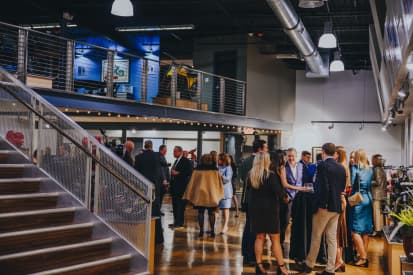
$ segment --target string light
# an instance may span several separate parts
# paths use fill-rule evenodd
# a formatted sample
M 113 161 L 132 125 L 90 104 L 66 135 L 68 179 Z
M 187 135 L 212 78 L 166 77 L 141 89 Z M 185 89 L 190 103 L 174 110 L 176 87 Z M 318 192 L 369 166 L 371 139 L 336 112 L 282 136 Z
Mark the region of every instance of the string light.
M 101 112 L 96 113 L 98 114 L 99 117 L 101 114 Z
M 68 112 L 68 108 L 63 109 L 66 111 L 64 112 Z
M 106 114 L 110 117 L 112 114 L 110 113 Z
M 144 117 L 144 120 L 148 120 L 148 118 L 146 117 Z
M 122 116 L 119 114 L 116 116 L 119 118 Z
M 130 118 L 130 115 L 128 113 L 127 118 Z
M 91 111 L 87 111 L 87 114 L 91 114 Z
M 137 116 L 134 118 L 137 120 L 139 120 L 139 117 Z

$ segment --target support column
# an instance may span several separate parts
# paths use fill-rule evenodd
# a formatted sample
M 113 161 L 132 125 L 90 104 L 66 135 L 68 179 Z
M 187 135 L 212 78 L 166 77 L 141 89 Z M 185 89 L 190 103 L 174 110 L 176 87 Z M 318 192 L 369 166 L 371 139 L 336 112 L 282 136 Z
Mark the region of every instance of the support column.
M 141 78 L 142 76 L 141 83 L 141 102 L 146 103 L 147 101 L 147 87 L 148 69 L 148 61 L 147 59 L 143 59 L 142 62 L 142 69 Z
M 200 110 L 201 110 L 202 102 L 201 89 L 202 91 L 203 76 L 201 72 L 198 72 L 197 75 L 197 109 Z
M 224 113 L 225 111 L 225 80 L 224 78 L 220 78 L 220 88 L 219 107 L 219 111 L 220 113 Z
M 200 160 L 200 159 L 202 155 L 202 150 L 203 136 L 203 132 L 202 130 L 198 130 L 197 133 L 197 160 L 199 164 Z
M 175 66 L 173 65 L 172 64 L 171 70 L 172 74 L 171 79 L 170 91 L 171 95 L 171 104 L 172 106 L 176 106 L 176 102 L 177 86 L 177 71 Z
M 24 83 L 26 83 L 27 73 L 28 51 L 28 31 L 24 29 L 19 29 L 18 34 L 18 39 L 17 60 L 17 78 Z
M 74 41 L 70 40 L 67 41 L 66 54 L 66 70 L 65 89 L 67 91 L 74 91 L 74 79 L 73 75 L 74 71 Z
M 108 51 L 107 56 L 108 61 L 107 70 L 107 80 L 106 78 L 107 84 L 107 96 L 109 97 L 113 97 L 113 79 L 114 61 L 114 52 L 112 51 Z

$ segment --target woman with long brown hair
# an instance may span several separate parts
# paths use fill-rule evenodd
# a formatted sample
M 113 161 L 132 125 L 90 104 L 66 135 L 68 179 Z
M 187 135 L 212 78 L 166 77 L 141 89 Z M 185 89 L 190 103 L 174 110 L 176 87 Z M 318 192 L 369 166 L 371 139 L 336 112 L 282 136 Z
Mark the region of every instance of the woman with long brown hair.
M 346 248 L 348 246 L 347 233 L 346 213 L 345 209 L 347 204 L 345 196 L 345 190 L 342 191 L 341 198 L 341 204 L 343 210 L 339 217 L 337 229 L 337 250 L 335 268 L 335 272 L 345 272 L 345 263 L 343 259 L 343 248 Z M 349 167 L 347 161 L 347 156 L 345 148 L 342 146 L 336 146 L 336 153 L 335 157 L 337 162 L 341 164 L 345 168 L 346 174 L 346 188 L 351 187 L 350 174 Z

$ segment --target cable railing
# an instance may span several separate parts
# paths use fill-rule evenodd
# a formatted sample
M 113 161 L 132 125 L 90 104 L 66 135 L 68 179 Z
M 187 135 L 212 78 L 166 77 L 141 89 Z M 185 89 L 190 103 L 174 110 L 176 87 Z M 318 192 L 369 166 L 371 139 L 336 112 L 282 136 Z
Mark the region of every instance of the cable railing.
M 25 86 L 6 71 L 0 68 L 0 103 L 2 107 L 0 111 L 0 134 L 4 137 L 19 133 L 20 141 L 14 144 L 48 174 L 58 182 L 130 244 L 148 260 L 149 257 L 150 223 L 151 215 L 152 185 L 149 181 L 83 129 L 55 107 L 33 91 Z M 13 144 L 13 138 L 9 139 Z
M 170 64 L 113 49 L 92 45 L 86 42 L 72 40 L 0 22 L 0 66 L 14 74 L 24 83 L 31 87 L 38 87 L 69 91 L 78 93 L 119 98 L 138 102 L 168 105 L 183 108 L 188 108 L 214 112 L 245 115 L 246 82 L 196 70 L 188 66 L 176 64 Z

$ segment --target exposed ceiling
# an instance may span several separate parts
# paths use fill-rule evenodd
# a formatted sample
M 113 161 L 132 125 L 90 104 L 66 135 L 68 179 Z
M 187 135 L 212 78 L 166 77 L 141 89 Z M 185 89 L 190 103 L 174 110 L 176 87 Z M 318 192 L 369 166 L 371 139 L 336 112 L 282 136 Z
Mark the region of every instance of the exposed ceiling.
M 63 11 L 68 11 L 75 16 L 74 20 L 79 26 L 87 28 L 97 33 L 106 35 L 122 44 L 128 43 L 124 34 L 115 31 L 115 27 L 124 26 L 149 25 L 194 24 L 197 28 L 192 31 L 161 32 L 161 52 L 171 55 L 179 59 L 191 59 L 193 51 L 194 39 L 204 37 L 231 34 L 262 34 L 263 54 L 293 54 L 298 52 L 283 31 L 279 22 L 267 4 L 265 0 L 132 0 L 135 10 L 135 16 L 128 18 L 124 18 L 111 15 L 110 11 L 113 0 L 13 0 L 0 10 L 0 20 L 10 23 L 21 24 L 59 22 Z M 290 0 L 316 44 L 323 31 L 323 23 L 331 18 L 347 70 L 370 69 L 368 24 L 373 24 L 370 7 L 369 0 L 331 0 L 323 7 L 312 9 L 297 8 L 298 0 Z M 303 69 L 305 65 L 302 61 L 292 59 L 286 61 L 292 68 Z

